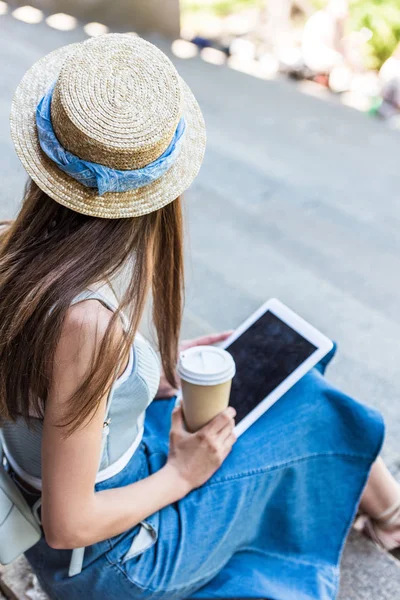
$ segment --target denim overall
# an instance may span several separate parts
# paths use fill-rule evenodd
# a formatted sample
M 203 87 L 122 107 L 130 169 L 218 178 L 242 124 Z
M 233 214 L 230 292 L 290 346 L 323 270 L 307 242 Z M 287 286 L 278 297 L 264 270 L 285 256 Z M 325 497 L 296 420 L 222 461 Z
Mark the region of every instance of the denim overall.
M 81 574 L 68 577 L 71 551 L 50 549 L 44 538 L 25 554 L 51 600 L 112 600 L 174 600 L 202 598 L 267 598 L 271 600 L 332 600 L 337 597 L 339 585 L 339 566 L 343 547 L 354 517 L 373 462 L 380 453 L 384 436 L 384 423 L 379 413 L 340 392 L 324 378 L 325 368 L 335 350 L 306 375 L 239 438 L 219 470 L 203 485 L 180 500 L 149 516 L 146 521 L 121 534 L 86 548 Z M 167 460 L 171 414 L 176 398 L 154 401 L 146 408 L 143 438 L 123 471 L 95 485 L 97 491 L 126 485 L 145 478 L 160 469 Z

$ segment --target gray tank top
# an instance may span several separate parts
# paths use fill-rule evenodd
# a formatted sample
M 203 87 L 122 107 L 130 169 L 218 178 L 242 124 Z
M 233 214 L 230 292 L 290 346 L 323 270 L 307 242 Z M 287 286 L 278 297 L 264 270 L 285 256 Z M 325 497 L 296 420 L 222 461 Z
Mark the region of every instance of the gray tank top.
M 146 408 L 154 398 L 159 385 L 161 367 L 159 358 L 145 338 L 138 332 L 132 345 L 128 364 L 125 370 L 115 382 L 108 396 L 108 411 L 105 426 L 108 432 L 101 458 L 100 469 L 97 475 L 96 482 L 102 481 L 116 474 L 126 466 L 141 440 L 143 433 L 144 416 Z M 28 483 L 37 489 L 41 489 L 41 447 L 43 420 L 34 417 L 29 428 L 22 417 L 15 422 L 4 422 L 1 433 L 5 455 L 16 472 Z M 108 309 L 115 310 L 117 304 L 99 290 L 85 290 L 73 299 L 72 304 L 83 300 L 95 298 L 102 302 Z M 126 330 L 127 320 L 123 314 L 123 325 Z

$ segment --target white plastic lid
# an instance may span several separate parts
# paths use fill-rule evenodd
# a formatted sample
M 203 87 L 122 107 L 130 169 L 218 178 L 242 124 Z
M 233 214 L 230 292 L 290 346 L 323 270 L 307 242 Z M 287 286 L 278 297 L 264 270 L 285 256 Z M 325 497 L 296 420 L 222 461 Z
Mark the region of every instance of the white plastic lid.
M 180 377 L 190 383 L 201 385 L 216 385 L 232 379 L 236 371 L 235 363 L 231 354 L 222 348 L 204 345 L 206 346 L 197 346 L 181 351 L 177 367 L 177 371 Z

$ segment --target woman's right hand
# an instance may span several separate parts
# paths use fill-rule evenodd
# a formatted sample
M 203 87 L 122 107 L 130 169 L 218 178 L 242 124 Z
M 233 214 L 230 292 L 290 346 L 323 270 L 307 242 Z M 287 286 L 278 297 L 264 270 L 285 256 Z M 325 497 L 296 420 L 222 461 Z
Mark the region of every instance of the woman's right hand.
M 233 407 L 229 407 L 195 433 L 188 432 L 185 428 L 182 408 L 180 404 L 172 411 L 172 421 L 170 435 L 170 446 L 167 464 L 174 469 L 179 477 L 188 487 L 189 491 L 201 486 L 216 472 L 230 452 L 236 440 L 236 436 L 233 430 L 235 424 L 234 419 L 236 412 Z

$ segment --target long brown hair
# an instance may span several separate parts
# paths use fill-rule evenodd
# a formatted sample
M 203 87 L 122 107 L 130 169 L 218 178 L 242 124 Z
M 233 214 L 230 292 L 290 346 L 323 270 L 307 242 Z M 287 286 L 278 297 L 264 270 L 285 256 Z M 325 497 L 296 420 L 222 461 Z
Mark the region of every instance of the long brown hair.
M 150 292 L 154 298 L 152 315 L 164 372 L 169 382 L 175 386 L 175 369 L 184 298 L 183 239 L 182 210 L 180 198 L 154 212 L 136 218 L 106 219 L 88 216 L 71 210 L 54 201 L 31 180 L 27 184 L 22 207 L 17 217 L 0 237 L 0 418 L 14 420 L 21 415 L 28 421 L 30 410 L 43 416 L 50 385 L 54 357 L 64 318 L 74 296 L 93 283 L 111 279 L 130 261 L 132 265 L 118 309 L 111 318 L 90 374 L 70 400 L 68 416 L 62 424 L 67 434 L 72 433 L 89 417 L 93 415 L 101 399 L 110 388 L 120 365 L 134 339 Z M 129 326 L 125 337 L 116 346 L 113 334 L 121 310 L 128 316 Z

